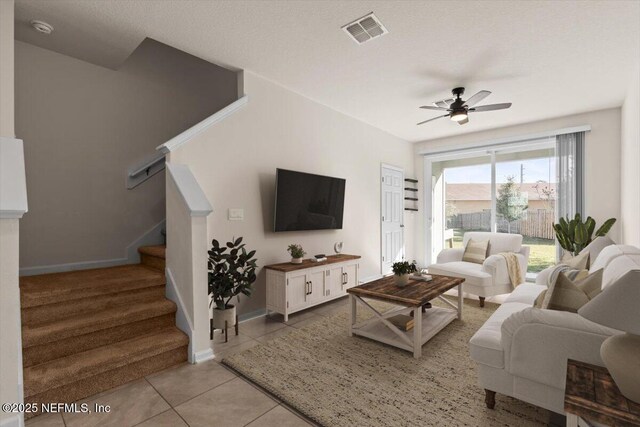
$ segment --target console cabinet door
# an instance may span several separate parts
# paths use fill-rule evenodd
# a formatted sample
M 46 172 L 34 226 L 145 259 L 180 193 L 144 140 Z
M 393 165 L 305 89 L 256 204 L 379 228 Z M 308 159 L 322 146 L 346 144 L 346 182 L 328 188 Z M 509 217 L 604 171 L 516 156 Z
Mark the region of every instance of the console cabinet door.
M 345 275 L 345 284 L 343 288 L 346 293 L 347 289 L 358 285 L 357 268 L 357 264 L 350 264 L 343 267 L 343 271 Z
M 328 294 L 326 292 L 326 298 L 332 298 L 344 294 L 344 288 L 343 284 L 344 280 L 343 269 L 342 267 L 334 267 L 329 270 L 329 275 L 327 278 L 328 284 L 327 288 Z
M 303 273 L 299 273 L 297 274 L 293 273 L 287 276 L 287 302 L 289 310 L 294 310 L 306 306 L 309 288 L 307 278 L 307 274 Z
M 307 279 L 309 282 L 309 292 L 306 300 L 307 304 L 312 304 L 320 301 L 324 299 L 325 289 L 325 278 L 326 270 L 322 269 L 320 270 L 312 271 L 307 274 Z

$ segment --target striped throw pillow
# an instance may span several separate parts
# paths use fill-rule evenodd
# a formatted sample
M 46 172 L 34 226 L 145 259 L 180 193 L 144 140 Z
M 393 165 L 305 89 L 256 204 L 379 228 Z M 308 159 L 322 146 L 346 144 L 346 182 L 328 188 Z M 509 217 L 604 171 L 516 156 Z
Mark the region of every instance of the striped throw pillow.
M 467 243 L 463 256 L 462 260 L 468 262 L 474 263 L 483 264 L 486 258 L 489 245 L 489 241 L 478 241 L 471 238 Z

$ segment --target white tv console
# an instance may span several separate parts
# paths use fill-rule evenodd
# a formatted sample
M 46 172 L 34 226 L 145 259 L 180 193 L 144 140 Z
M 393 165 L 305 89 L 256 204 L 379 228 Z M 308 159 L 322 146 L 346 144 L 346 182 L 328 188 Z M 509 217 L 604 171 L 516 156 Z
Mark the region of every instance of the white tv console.
M 340 254 L 328 256 L 326 261 L 320 262 L 313 262 L 307 259 L 301 264 L 282 263 L 265 266 L 266 274 L 267 299 L 266 304 L 267 312 L 271 311 L 283 314 L 285 322 L 291 314 L 346 295 L 347 289 L 358 285 L 359 267 L 360 256 Z

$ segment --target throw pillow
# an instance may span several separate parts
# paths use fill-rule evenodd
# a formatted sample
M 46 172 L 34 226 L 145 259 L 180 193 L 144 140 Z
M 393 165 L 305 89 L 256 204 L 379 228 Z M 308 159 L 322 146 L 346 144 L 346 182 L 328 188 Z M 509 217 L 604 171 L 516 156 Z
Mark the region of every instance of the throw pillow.
M 588 269 L 590 258 L 590 254 L 587 250 L 587 252 L 583 252 L 573 257 L 563 258 L 562 263 L 576 269 L 581 270 Z
M 471 238 L 467 243 L 463 256 L 462 260 L 468 262 L 480 264 L 483 264 L 487 256 L 489 241 L 478 241 Z
M 554 284 L 547 290 L 542 292 L 535 301 L 534 307 L 546 309 L 573 312 L 577 312 L 581 307 L 601 292 L 602 278 L 603 269 L 576 280 L 570 279 L 564 272 L 560 272 Z

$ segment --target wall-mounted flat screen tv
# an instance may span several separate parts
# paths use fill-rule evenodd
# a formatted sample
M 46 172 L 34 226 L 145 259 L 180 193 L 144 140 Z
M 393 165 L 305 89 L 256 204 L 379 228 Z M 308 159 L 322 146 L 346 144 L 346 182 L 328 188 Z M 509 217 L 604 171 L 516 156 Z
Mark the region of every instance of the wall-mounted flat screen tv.
M 285 231 L 335 229 L 341 229 L 343 224 L 343 214 L 346 180 L 344 179 L 306 173 L 282 169 L 277 169 L 276 178 L 276 191 L 274 231 L 278 232 Z

